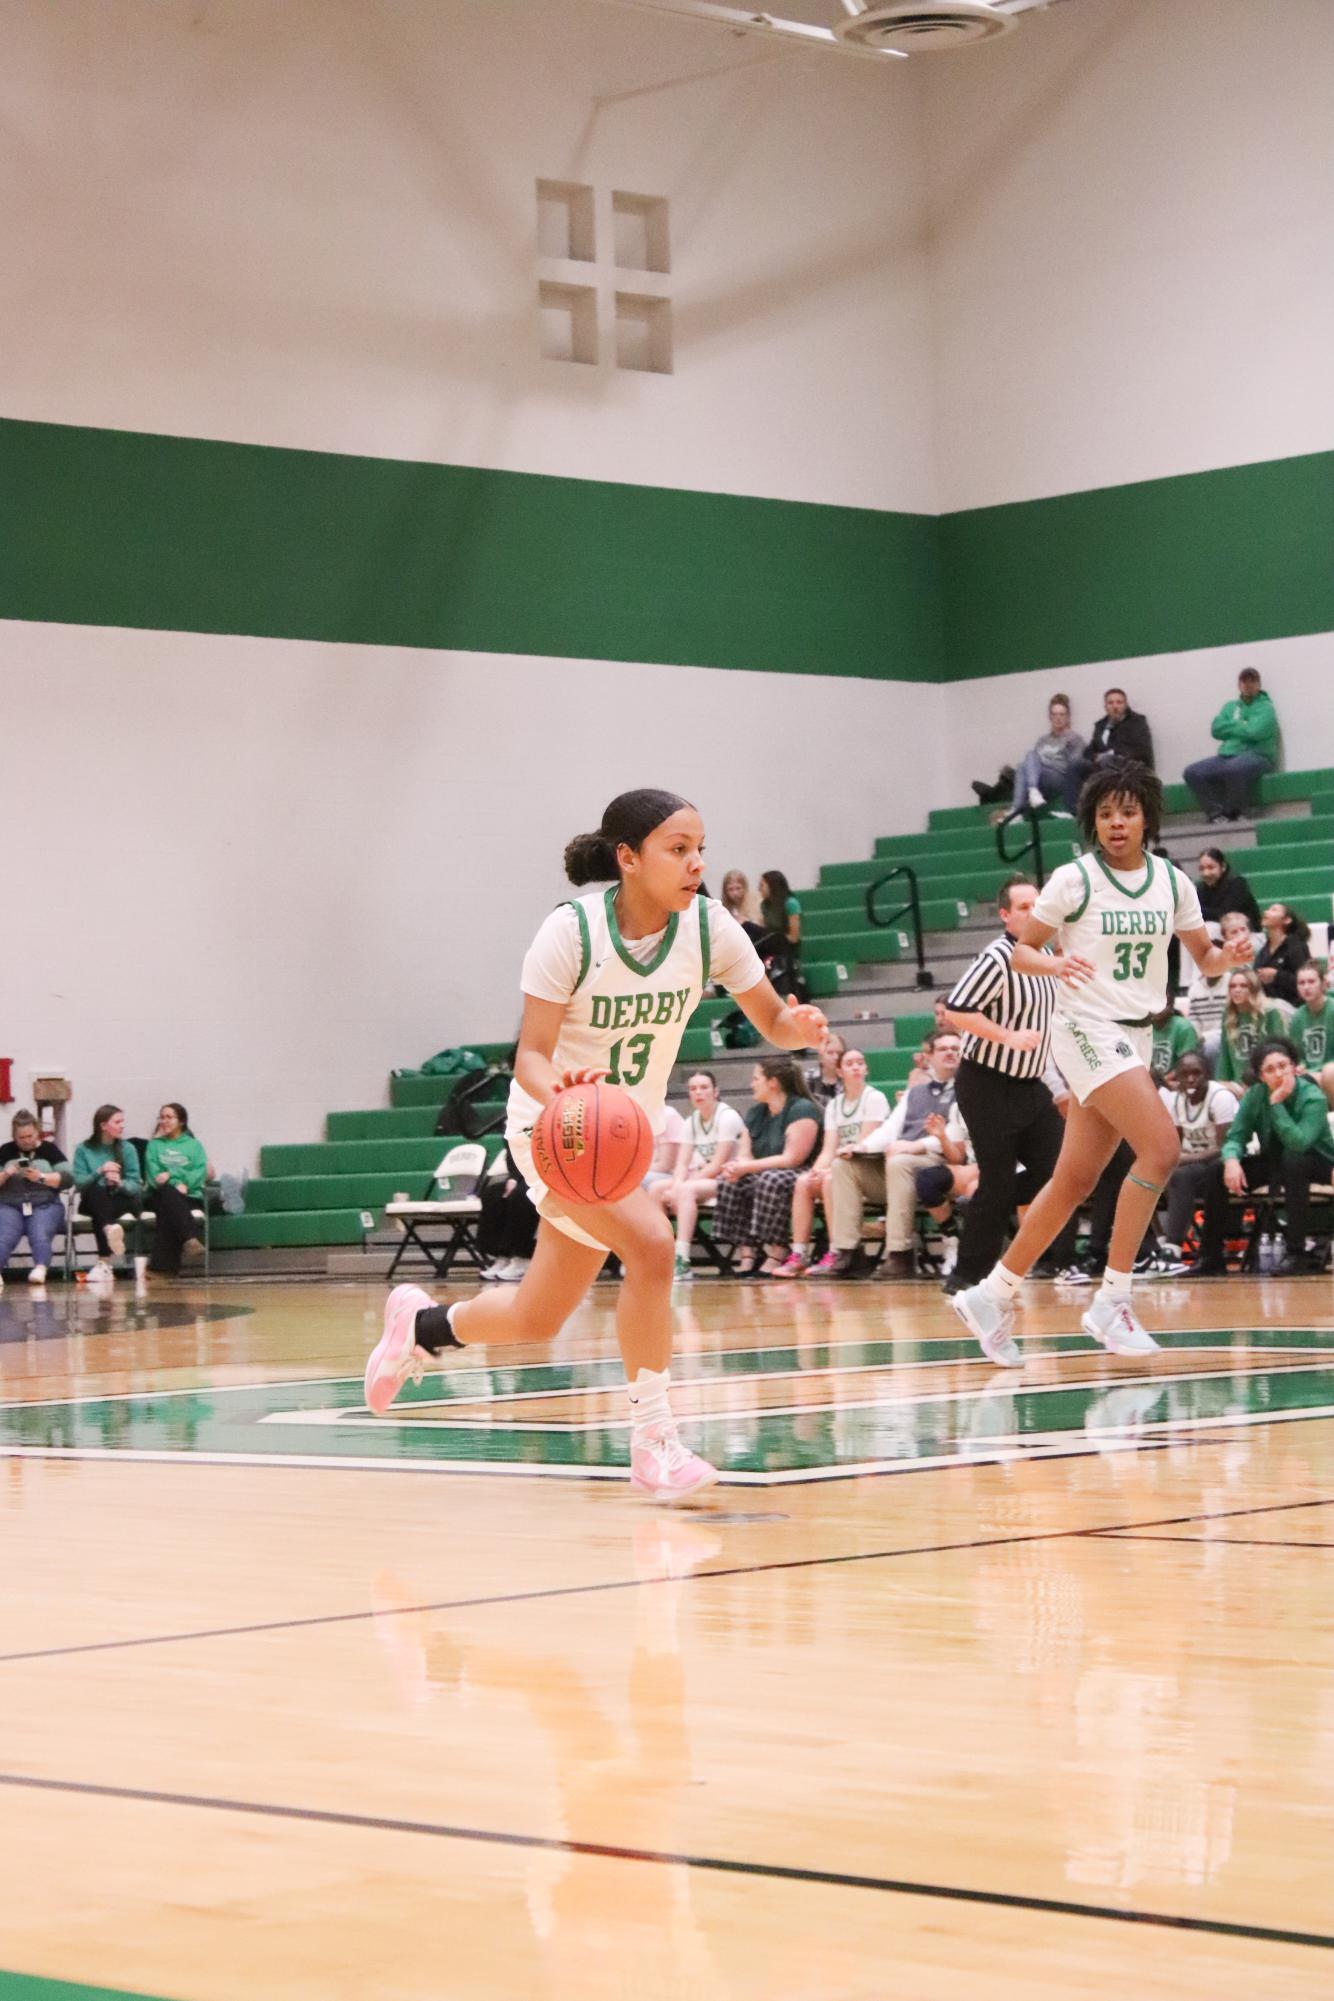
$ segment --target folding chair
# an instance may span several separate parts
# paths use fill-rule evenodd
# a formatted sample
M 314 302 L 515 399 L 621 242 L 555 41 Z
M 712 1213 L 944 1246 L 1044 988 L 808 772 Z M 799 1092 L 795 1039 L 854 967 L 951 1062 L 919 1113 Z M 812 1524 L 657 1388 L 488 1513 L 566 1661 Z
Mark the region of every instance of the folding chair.
M 385 1206 L 384 1218 L 400 1223 L 404 1232 L 386 1276 L 391 1282 L 405 1256 L 412 1250 L 419 1252 L 437 1279 L 445 1278 L 458 1258 L 464 1257 L 479 1273 L 487 1264 L 478 1244 L 478 1228 L 483 1209 L 477 1187 L 488 1171 L 487 1149 L 478 1142 L 466 1142 L 452 1146 L 441 1159 L 421 1200 L 392 1202 Z

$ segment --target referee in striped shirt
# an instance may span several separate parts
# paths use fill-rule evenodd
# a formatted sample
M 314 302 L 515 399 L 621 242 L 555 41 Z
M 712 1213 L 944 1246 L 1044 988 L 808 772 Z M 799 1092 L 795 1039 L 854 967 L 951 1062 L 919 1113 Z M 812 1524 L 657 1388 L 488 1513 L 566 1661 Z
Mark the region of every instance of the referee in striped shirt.
M 965 1214 L 956 1269 L 948 1285 L 951 1292 L 980 1282 L 1001 1255 L 1015 1202 L 1018 1167 L 1024 1167 L 1023 1200 L 1030 1201 L 1051 1176 L 1061 1147 L 1065 1125 L 1042 1075 L 1049 1064 L 1051 1020 L 1059 983 L 1055 980 L 1016 974 L 1010 967 L 1014 946 L 1037 900 L 1038 890 L 1020 875 L 1004 882 L 997 898 L 1004 933 L 981 952 L 956 983 L 946 1002 L 945 1021 L 963 1035 L 962 1058 L 956 1081 L 956 1101 L 970 1137 L 979 1170 L 979 1184 Z M 1074 1263 L 1076 1221 L 1073 1217 L 1051 1248 L 1038 1275 L 1048 1275 Z

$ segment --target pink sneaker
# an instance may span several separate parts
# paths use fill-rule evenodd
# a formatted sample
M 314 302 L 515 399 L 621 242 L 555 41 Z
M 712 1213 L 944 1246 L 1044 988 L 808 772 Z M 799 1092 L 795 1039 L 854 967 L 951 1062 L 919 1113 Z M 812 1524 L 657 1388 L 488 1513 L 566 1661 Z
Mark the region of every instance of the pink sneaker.
M 804 1275 L 811 1276 L 828 1276 L 833 1273 L 838 1253 L 831 1249 L 824 1254 L 817 1262 L 808 1267 Z
M 803 1276 L 809 1267 L 810 1261 L 803 1253 L 793 1250 L 780 1267 L 779 1275 L 788 1278 Z
M 657 1425 L 632 1438 L 631 1457 L 631 1486 L 656 1500 L 668 1502 L 680 1502 L 715 1484 L 718 1478 L 717 1469 L 682 1445 L 672 1425 Z
M 384 1415 L 408 1377 L 420 1383 L 427 1364 L 437 1359 L 415 1345 L 413 1334 L 417 1312 L 437 1304 L 420 1286 L 404 1284 L 393 1288 L 386 1301 L 383 1332 L 367 1363 L 364 1381 L 365 1401 L 374 1415 Z

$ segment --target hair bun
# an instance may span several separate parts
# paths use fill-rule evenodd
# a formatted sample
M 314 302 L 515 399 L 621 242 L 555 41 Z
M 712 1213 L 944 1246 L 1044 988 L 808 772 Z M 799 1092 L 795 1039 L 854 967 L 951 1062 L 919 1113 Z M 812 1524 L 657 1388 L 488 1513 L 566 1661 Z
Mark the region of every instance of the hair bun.
M 615 851 L 608 840 L 599 831 L 575 836 L 567 845 L 564 852 L 564 864 L 567 877 L 575 886 L 614 879 L 618 874 Z

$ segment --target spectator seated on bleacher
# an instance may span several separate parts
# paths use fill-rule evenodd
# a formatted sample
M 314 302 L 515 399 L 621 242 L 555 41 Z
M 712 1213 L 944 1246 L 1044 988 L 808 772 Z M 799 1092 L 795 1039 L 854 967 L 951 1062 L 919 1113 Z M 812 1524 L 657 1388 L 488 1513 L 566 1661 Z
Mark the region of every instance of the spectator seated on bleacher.
M 1245 915 L 1250 931 L 1260 933 L 1261 921 L 1257 901 L 1246 877 L 1233 870 L 1225 854 L 1217 846 L 1203 849 L 1198 862 L 1197 892 L 1205 924 L 1220 924 L 1226 914 L 1236 911 Z
M 1175 1084 L 1175 1075 L 1180 1058 L 1186 1053 L 1200 1050 L 1201 1037 L 1196 1027 L 1189 1018 L 1178 1012 L 1171 1001 L 1152 1019 L 1153 1033 L 1150 1064 L 1151 1074 L 1158 1083 Z
M 763 1275 L 778 1275 L 789 1254 L 792 1195 L 798 1175 L 810 1165 L 819 1149 L 822 1118 L 815 1104 L 804 1093 L 804 1080 L 796 1064 L 789 1056 L 766 1056 L 757 1063 L 750 1078 L 753 1102 L 744 1115 L 744 1131 L 735 1156 L 721 1169 L 714 1228 L 718 1242 L 738 1247 L 732 1268 L 740 1277 L 754 1273 L 761 1246 L 766 1254 Z
M 747 876 L 739 870 L 730 870 L 723 876 L 719 900 L 724 908 L 742 927 L 754 944 L 763 936 L 763 927 L 758 920 L 758 906 L 751 893 Z
M 477 1226 L 477 1249 L 492 1262 L 480 1274 L 482 1280 L 517 1284 L 525 1274 L 535 1249 L 538 1215 L 522 1172 L 505 1144 L 506 1176 L 486 1175 L 476 1191 L 482 1208 Z
M 1059 693 L 1050 700 L 1048 708 L 1049 730 L 1035 742 L 1015 770 L 1011 810 L 1018 811 L 1026 805 L 1036 811 L 1054 800 L 1061 811 L 1072 816 L 1078 801 L 1086 742 L 1072 730 L 1069 697 Z
M 1320 969 L 1311 959 L 1297 971 L 1296 980 L 1300 1004 L 1288 1024 L 1287 1033 L 1299 1051 L 1301 1070 L 1320 1086 L 1330 1106 L 1334 1109 L 1334 1000 L 1328 995 Z
M 1295 1009 L 1299 1001 L 1297 982 L 1297 971 L 1311 960 L 1309 926 L 1288 904 L 1274 901 L 1261 913 L 1265 942 L 1253 962 L 1269 1002 Z
M 1145 715 L 1131 710 L 1125 690 L 1113 687 L 1104 693 L 1104 715 L 1098 719 L 1085 752 L 1072 766 L 1071 786 L 1077 802 L 1078 791 L 1087 777 L 1102 766 L 1115 762 L 1135 761 L 1152 770 L 1154 766 L 1154 752 L 1151 729 Z
M 802 946 L 801 906 L 784 873 L 771 869 L 760 876 L 758 887 L 762 936 L 754 942 L 771 981 L 785 998 L 789 992 L 799 990 Z
M 656 1195 L 672 1181 L 680 1149 L 686 1134 L 686 1121 L 675 1107 L 669 1104 L 663 1107 L 662 1120 L 655 1137 L 654 1148 L 649 1167 L 641 1184 L 645 1190 Z
M 1210 978 L 1197 970 L 1193 974 L 1186 993 L 1187 1015 L 1199 1036 L 1202 1049 L 1212 1074 L 1216 1067 L 1221 1043 L 1222 1023 L 1227 1000 L 1229 974 L 1227 970 Z M 1220 923 L 1206 926 L 1216 943 L 1220 937 L 1225 945 L 1233 936 L 1247 936 L 1256 942 L 1244 915 L 1234 911 L 1226 914 Z
M 691 1109 L 677 1150 L 670 1181 L 654 1190 L 666 1212 L 676 1217 L 675 1279 L 688 1281 L 693 1275 L 691 1251 L 700 1209 L 715 1203 L 722 1170 L 733 1157 L 746 1129 L 739 1113 L 719 1100 L 717 1079 L 710 1071 L 698 1070 L 689 1077 L 688 1088 Z
M 1238 696 L 1224 704 L 1214 719 L 1210 730 L 1219 747 L 1215 755 L 1197 761 L 1186 768 L 1183 777 L 1212 825 L 1241 818 L 1254 781 L 1275 767 L 1277 761 L 1279 724 L 1270 696 L 1262 689 L 1259 671 L 1248 666 L 1238 676 Z
M 185 1107 L 172 1100 L 161 1107 L 155 1136 L 148 1142 L 145 1165 L 146 1198 L 156 1217 L 149 1269 L 160 1276 L 177 1277 L 182 1263 L 202 1258 L 204 1251 L 195 1212 L 202 1209 L 207 1197 L 207 1182 L 214 1177 L 205 1149 L 191 1131 Z
M 832 1029 L 827 1029 L 817 1048 L 817 1061 L 807 1066 L 804 1072 L 807 1095 L 819 1105 L 826 1106 L 838 1096 L 843 1086 L 841 1064 L 847 1046 L 843 1037 Z
M 60 1192 L 71 1185 L 72 1177 L 63 1152 L 51 1141 L 44 1141 L 37 1118 L 30 1110 L 20 1110 L 12 1117 L 11 1140 L 0 1147 L 0 1284 L 4 1266 L 26 1234 L 32 1259 L 27 1281 L 34 1286 L 45 1284 L 54 1239 L 64 1228 L 66 1214 Z
M 1227 999 L 1222 1020 L 1220 1045 L 1215 1075 L 1219 1082 L 1225 1084 L 1240 1098 L 1253 1082 L 1252 1059 L 1262 1043 L 1286 1035 L 1285 1017 L 1265 1001 L 1264 990 L 1253 968 L 1236 968 L 1227 975 Z
M 1212 1082 L 1202 1053 L 1188 1050 L 1177 1059 L 1175 1087 L 1161 1086 L 1159 1094 L 1177 1129 L 1181 1147 L 1180 1158 L 1169 1179 L 1166 1192 L 1166 1239 L 1163 1248 L 1170 1262 L 1178 1261 L 1198 1208 L 1203 1204 L 1220 1160 L 1222 1145 L 1237 1110 L 1237 1099 L 1225 1086 Z
M 962 1040 L 954 1030 L 936 1031 L 928 1038 L 929 1066 L 925 1080 L 908 1088 L 886 1121 L 866 1139 L 838 1151 L 832 1165 L 830 1185 L 831 1243 L 836 1256 L 831 1276 L 853 1276 L 859 1268 L 859 1250 L 866 1200 L 885 1200 L 885 1250 L 877 1275 L 891 1280 L 915 1277 L 914 1226 L 917 1205 L 935 1210 L 948 1204 L 954 1187 L 953 1168 L 966 1162 L 967 1138 L 955 1108 L 955 1085 Z
M 791 1234 L 793 1247 L 784 1269 L 785 1276 L 833 1275 L 836 1257 L 829 1197 L 830 1175 L 840 1149 L 854 1149 L 890 1116 L 889 1101 L 883 1092 L 869 1084 L 866 1056 L 858 1049 L 845 1049 L 839 1060 L 840 1089 L 824 1108 L 824 1138 L 819 1155 L 811 1168 L 798 1178 L 793 1197 Z M 812 1265 L 814 1212 L 817 1200 L 822 1201 L 830 1247 L 818 1262 Z
M 107 1281 L 114 1276 L 109 1259 L 125 1257 L 124 1216 L 140 1212 L 144 1192 L 141 1165 L 136 1147 L 125 1139 L 125 1116 L 121 1107 L 104 1103 L 94 1112 L 90 1137 L 76 1148 L 73 1164 L 73 1179 L 81 1212 L 92 1222 L 98 1258 L 87 1275 L 89 1282 Z
M 1223 1251 L 1229 1200 L 1266 1187 L 1274 1197 L 1282 1190 L 1285 1212 L 1285 1251 L 1275 1275 L 1295 1277 L 1323 1269 L 1324 1259 L 1308 1256 L 1306 1241 L 1311 1219 L 1311 1188 L 1329 1182 L 1334 1174 L 1334 1138 L 1330 1131 L 1327 1100 L 1318 1086 L 1297 1069 L 1298 1049 L 1284 1038 L 1264 1041 L 1256 1052 L 1255 1079 L 1240 1100 L 1207 1191 L 1200 1257 L 1193 1275 L 1219 1275 L 1225 1270 Z M 1252 1138 L 1259 1139 L 1259 1151 L 1247 1152 Z

